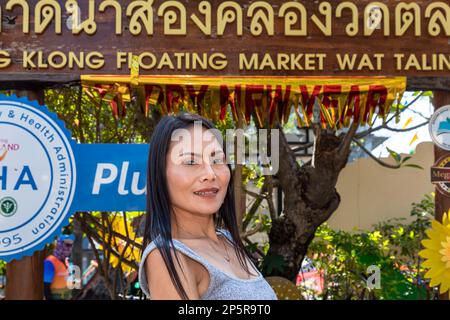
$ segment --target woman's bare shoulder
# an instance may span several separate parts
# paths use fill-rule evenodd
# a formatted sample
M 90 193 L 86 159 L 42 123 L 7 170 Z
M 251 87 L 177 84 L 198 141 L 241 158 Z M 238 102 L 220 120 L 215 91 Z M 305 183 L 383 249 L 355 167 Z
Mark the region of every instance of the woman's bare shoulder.
M 167 268 L 161 252 L 157 247 L 148 254 L 145 262 L 145 266 L 147 277 L 148 285 L 153 299 L 181 299 L 181 298 L 172 281 L 168 268 Z M 197 284 L 196 273 L 195 267 L 191 262 L 189 258 L 182 253 L 178 251 L 176 257 L 172 247 L 171 254 L 175 269 L 186 292 L 190 299 L 199 299 Z

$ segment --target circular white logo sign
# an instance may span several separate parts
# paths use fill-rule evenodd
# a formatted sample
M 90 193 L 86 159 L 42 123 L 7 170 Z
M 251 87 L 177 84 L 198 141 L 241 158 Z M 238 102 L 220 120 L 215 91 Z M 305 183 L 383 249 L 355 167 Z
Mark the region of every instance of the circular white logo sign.
M 70 213 L 70 208 L 75 191 L 76 175 L 75 159 L 70 141 L 70 135 L 56 116 L 35 102 L 31 102 L 23 98 L 2 96 L 0 102 L 0 258 L 7 261 L 25 255 L 29 255 L 43 247 L 47 243 L 53 240 L 53 236 L 61 231 L 61 227 L 67 224 Z
M 433 115 L 430 120 L 429 125 L 429 129 L 430 135 L 434 143 L 440 148 L 444 150 L 450 150 L 450 105 L 447 105 L 438 109 Z

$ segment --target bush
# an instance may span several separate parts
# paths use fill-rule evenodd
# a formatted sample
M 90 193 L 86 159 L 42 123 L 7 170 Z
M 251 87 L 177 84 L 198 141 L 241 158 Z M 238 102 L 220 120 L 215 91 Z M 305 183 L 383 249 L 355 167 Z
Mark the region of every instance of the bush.
M 423 279 L 426 270 L 421 266 L 422 260 L 417 254 L 421 249 L 420 241 L 425 237 L 425 232 L 434 217 L 434 198 L 427 195 L 420 203 L 413 203 L 410 215 L 414 220 L 410 223 L 406 223 L 404 219 L 393 219 L 374 225 L 372 231 L 358 231 L 354 233 L 332 230 L 328 225 L 324 224 L 317 230 L 315 238 L 308 250 L 308 256 L 316 270 L 323 272 L 323 292 L 312 291 L 301 283 L 300 288 L 306 298 L 313 299 L 432 299 L 436 297 L 436 290 L 428 286 L 428 282 Z M 379 271 L 380 286 L 374 289 L 374 269 Z

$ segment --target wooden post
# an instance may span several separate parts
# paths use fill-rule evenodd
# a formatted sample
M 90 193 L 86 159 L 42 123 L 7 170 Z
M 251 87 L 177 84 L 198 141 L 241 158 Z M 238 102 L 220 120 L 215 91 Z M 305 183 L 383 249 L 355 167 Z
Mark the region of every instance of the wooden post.
M 72 253 L 73 264 L 83 270 L 83 249 L 82 245 L 83 241 L 83 232 L 81 224 L 79 219 L 73 218 L 73 233 L 75 237 L 75 240 L 73 244 Z M 79 120 L 79 126 L 80 130 L 79 139 L 81 143 L 86 143 L 84 133 L 82 129 L 83 120 L 82 105 L 81 107 L 82 101 L 83 89 L 81 84 L 78 89 L 78 93 L 77 102 L 76 106 L 77 116 Z M 77 296 L 80 291 L 79 289 L 73 289 L 73 295 Z M 74 216 L 77 217 L 78 213 Z
M 6 300 L 42 300 L 44 295 L 43 272 L 43 264 L 45 257 L 45 251 L 39 251 L 30 256 L 24 257 L 20 260 L 14 260 L 8 263 L 6 267 L 6 287 L 5 296 Z M 44 91 L 41 89 L 34 89 L 30 90 L 17 90 L 13 92 L 18 96 L 23 96 L 27 97 L 31 100 L 37 100 L 40 104 L 44 104 Z
M 243 219 L 244 215 L 243 208 L 243 203 L 245 199 L 245 194 L 242 187 L 242 165 L 240 164 L 235 166 L 234 175 L 233 179 L 234 181 L 235 206 L 236 216 L 238 228 L 242 233 L 243 223 Z
M 235 207 L 238 229 L 243 233 L 243 220 L 246 208 L 246 195 L 243 189 L 242 180 L 243 169 L 243 165 L 236 162 L 233 178 L 234 184 Z M 246 103 L 242 94 L 240 101 L 237 102 L 238 107 L 237 110 L 237 120 L 236 130 L 243 129 L 243 116 L 240 111 L 242 106 Z M 237 149 L 237 142 L 234 147 L 235 156 L 237 161 L 237 156 L 239 151 Z M 244 145 L 245 148 L 245 142 Z
M 448 211 L 450 207 L 450 197 L 442 195 L 436 188 L 435 195 L 435 217 L 438 221 L 442 221 L 443 213 Z M 435 111 L 442 107 L 450 104 L 450 92 L 446 91 L 433 91 L 433 103 Z M 443 150 L 435 145 L 434 147 L 435 161 L 444 156 L 450 156 L 450 151 Z M 440 300 L 448 300 L 448 292 L 440 295 Z
M 82 269 L 83 271 L 83 249 L 82 245 L 83 239 L 83 232 L 81 224 L 79 220 L 74 218 L 73 223 L 73 235 L 75 236 L 75 240 L 73 244 L 72 251 L 72 260 L 74 265 L 79 267 L 81 271 Z M 81 289 L 73 289 L 73 296 L 77 296 L 79 294 L 80 290 Z

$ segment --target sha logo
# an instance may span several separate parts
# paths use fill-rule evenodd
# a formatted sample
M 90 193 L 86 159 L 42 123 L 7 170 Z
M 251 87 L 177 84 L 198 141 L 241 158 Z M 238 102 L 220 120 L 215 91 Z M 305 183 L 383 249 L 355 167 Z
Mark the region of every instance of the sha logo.
M 17 211 L 17 203 L 14 198 L 10 197 L 5 197 L 1 199 L 0 200 L 0 214 L 5 217 L 10 217 L 14 215 Z
M 76 186 L 76 171 L 75 158 L 71 136 L 61 120 L 44 106 L 24 98 L 0 95 L 0 217 L 0 260 L 8 261 L 21 258 L 43 248 L 47 243 L 52 242 L 54 238 L 68 222 L 71 212 L 71 206 Z

